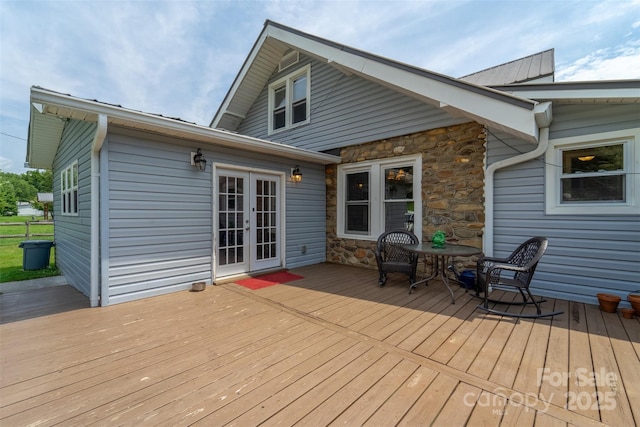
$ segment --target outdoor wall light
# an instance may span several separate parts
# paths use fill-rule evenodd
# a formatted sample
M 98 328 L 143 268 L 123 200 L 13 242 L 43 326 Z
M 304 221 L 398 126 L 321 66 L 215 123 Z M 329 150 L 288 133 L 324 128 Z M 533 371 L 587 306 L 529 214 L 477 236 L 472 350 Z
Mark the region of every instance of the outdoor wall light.
M 297 182 L 298 183 L 302 181 L 302 173 L 301 173 L 298 165 L 296 165 L 294 169 L 293 167 L 291 170 L 291 178 L 293 182 Z
M 191 165 L 195 166 L 198 171 L 205 171 L 207 162 L 202 153 L 200 148 L 198 148 L 196 153 L 192 152 L 191 153 Z

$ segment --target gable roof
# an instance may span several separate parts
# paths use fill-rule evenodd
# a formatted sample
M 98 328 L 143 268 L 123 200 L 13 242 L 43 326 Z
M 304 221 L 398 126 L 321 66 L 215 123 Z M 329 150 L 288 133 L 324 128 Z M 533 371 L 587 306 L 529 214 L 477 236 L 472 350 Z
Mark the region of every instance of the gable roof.
M 555 69 L 554 58 L 554 49 L 551 49 L 492 67 L 459 78 L 471 83 L 486 86 L 504 85 L 536 81 L 553 82 Z
M 191 123 L 178 119 L 127 109 L 120 106 L 79 98 L 38 87 L 31 87 L 31 106 L 27 145 L 26 161 L 31 168 L 51 169 L 67 119 L 72 119 L 97 122 L 102 116 L 108 125 L 114 125 L 221 146 L 282 157 L 319 164 L 341 163 L 339 157 L 274 142 L 246 136 Z
M 250 52 L 218 110 L 211 121 L 210 127 L 235 131 L 267 83 L 282 57 L 289 49 L 296 49 L 347 74 L 354 74 L 443 109 L 455 116 L 462 116 L 519 137 L 530 142 L 537 142 L 539 127 L 548 125 L 551 118 L 550 104 L 534 101 L 392 60 L 343 45 L 267 20 L 261 33 Z

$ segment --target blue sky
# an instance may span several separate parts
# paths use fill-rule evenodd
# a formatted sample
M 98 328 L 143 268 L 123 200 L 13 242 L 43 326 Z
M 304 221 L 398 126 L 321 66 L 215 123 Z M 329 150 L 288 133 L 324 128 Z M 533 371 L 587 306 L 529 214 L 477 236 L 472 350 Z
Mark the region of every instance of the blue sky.
M 640 0 L 593 1 L 549 0 L 496 1 L 470 0 L 375 1 L 371 0 L 297 1 L 286 0 L 262 1 L 201 0 L 197 1 L 100 1 L 64 0 L 52 1 L 0 0 L 0 170 L 23 174 L 29 116 L 29 88 L 34 85 L 84 98 L 122 105 L 127 108 L 165 115 L 207 125 L 221 102 L 267 19 L 347 45 L 454 77 L 458 77 L 551 48 L 555 48 L 556 81 L 640 79 Z

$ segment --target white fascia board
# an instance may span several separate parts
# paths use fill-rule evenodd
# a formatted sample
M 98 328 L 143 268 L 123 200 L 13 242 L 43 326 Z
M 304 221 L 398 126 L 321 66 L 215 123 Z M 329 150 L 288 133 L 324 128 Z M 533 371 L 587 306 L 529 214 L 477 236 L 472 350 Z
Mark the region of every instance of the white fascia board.
M 268 35 L 266 29 L 264 29 L 254 44 L 239 73 L 236 77 L 231 87 L 227 93 L 221 105 L 210 123 L 210 128 L 217 128 L 221 120 L 225 113 L 228 113 L 244 119 L 243 115 L 227 111 L 231 102 L 234 98 L 234 96 L 238 91 L 257 56 Z
M 135 111 L 94 101 L 81 99 L 66 95 L 55 93 L 38 88 L 32 88 L 31 101 L 75 111 L 84 112 L 93 115 L 106 115 L 110 123 L 119 124 L 135 124 L 134 128 L 158 132 L 189 139 L 194 139 L 227 147 L 240 148 L 254 152 L 285 157 L 313 163 L 326 164 L 340 163 L 340 157 L 308 150 L 273 142 L 231 133 L 203 126 L 142 112 Z
M 301 35 L 293 33 L 277 27 L 269 25 L 264 34 L 268 37 L 270 37 L 292 46 L 299 50 L 304 51 L 312 56 L 323 58 L 328 62 L 334 62 L 340 65 L 346 65 L 348 57 L 353 61 L 361 60 L 362 65 L 364 66 L 365 58 L 360 57 L 336 48 Z M 346 67 L 352 70 L 359 71 L 358 67 L 351 64 Z
M 382 84 L 410 92 L 432 104 L 441 105 L 458 110 L 465 116 L 481 123 L 506 129 L 512 134 L 532 142 L 537 142 L 538 132 L 534 116 L 535 101 L 492 89 L 451 79 L 459 84 L 449 84 L 389 65 L 376 59 L 358 55 L 276 27 L 268 26 L 268 35 L 301 50 L 306 51 L 315 56 L 325 58 L 327 62 L 337 64 L 363 77 L 375 80 Z
M 428 102 L 438 102 L 441 108 L 459 110 L 463 115 L 488 126 L 496 126 L 508 129 L 511 134 L 532 142 L 537 142 L 538 136 L 538 128 L 535 121 L 534 112 L 536 103 L 530 100 L 518 99 L 525 102 L 523 106 L 516 105 L 500 100 L 500 96 L 492 97 L 489 92 L 485 93 L 472 91 L 464 87 L 446 84 L 403 70 L 392 68 L 370 60 L 362 70 L 362 74 L 370 76 L 394 86 L 409 91 Z
M 640 90 L 624 88 L 606 89 L 565 89 L 559 88 L 555 89 L 538 90 L 534 89 L 512 90 L 505 90 L 505 93 L 515 94 L 514 95 L 531 99 L 550 100 L 558 99 L 593 100 L 605 101 L 610 100 L 618 102 L 625 99 L 627 102 L 636 103 L 640 102 Z

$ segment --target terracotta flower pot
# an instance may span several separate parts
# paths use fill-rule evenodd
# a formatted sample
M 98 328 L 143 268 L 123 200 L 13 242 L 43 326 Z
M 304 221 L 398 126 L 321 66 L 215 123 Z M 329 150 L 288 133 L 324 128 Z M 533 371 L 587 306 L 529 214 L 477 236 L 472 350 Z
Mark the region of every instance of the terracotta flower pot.
M 621 311 L 624 318 L 629 319 L 633 319 L 635 312 L 636 311 L 632 308 L 622 308 Z
M 597 296 L 599 302 L 600 310 L 605 312 L 612 313 L 616 313 L 618 305 L 621 300 L 621 298 L 615 295 L 600 293 Z
M 636 316 L 640 316 L 640 294 L 636 294 L 630 293 L 627 298 L 630 303 L 635 311 Z

